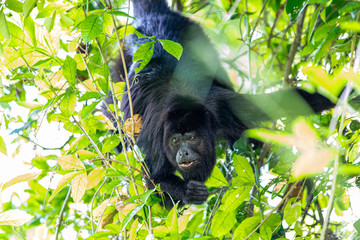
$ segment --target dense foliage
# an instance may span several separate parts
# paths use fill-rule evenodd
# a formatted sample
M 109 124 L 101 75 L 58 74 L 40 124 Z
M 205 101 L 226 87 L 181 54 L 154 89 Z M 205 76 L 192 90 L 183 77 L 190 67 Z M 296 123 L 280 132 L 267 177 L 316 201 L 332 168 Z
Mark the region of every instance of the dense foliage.
M 153 190 L 145 190 L 142 179 L 142 156 L 131 133 L 139 127 L 139 122 L 117 123 L 119 132 L 98 109 L 106 107 L 121 117 L 118 105 L 107 106 L 104 101 L 111 89 L 116 100 L 122 99 L 124 84 L 132 84 L 132 79 L 114 84 L 109 70 L 121 52 L 124 37 L 134 33 L 152 40 L 139 48 L 135 60 L 141 61 L 140 70 L 151 58 L 155 41 L 160 41 L 165 50 L 177 58 L 181 56 L 182 47 L 172 41 L 156 40 L 154 36 L 142 36 L 130 25 L 132 18 L 127 2 L 35 0 L 1 0 L 0 5 L 0 105 L 1 121 L 0 152 L 3 164 L 20 154 L 29 168 L 28 173 L 12 172 L 12 178 L 1 183 L 0 194 L 4 195 L 9 189 L 18 191 L 8 198 L 0 198 L 0 239 L 9 239 L 170 239 L 360 239 L 360 215 L 355 210 L 359 202 L 360 175 L 359 146 L 360 124 L 357 109 L 357 93 L 360 87 L 360 45 L 357 33 L 360 32 L 360 2 L 339 0 L 224 0 L 210 1 L 174 0 L 171 6 L 201 24 L 217 48 L 231 79 L 239 92 L 263 93 L 286 85 L 301 86 L 310 91 L 316 89 L 334 101 L 341 96 L 336 108 L 321 114 L 292 121 L 285 119 L 266 124 L 263 129 L 249 131 L 247 135 L 266 143 L 249 143 L 245 138 L 237 141 L 232 151 L 223 142 L 217 149 L 218 163 L 206 184 L 211 194 L 206 204 L 167 211 L 159 205 Z M 41 137 L 39 132 L 57 128 L 66 137 L 59 141 L 52 136 Z M 18 188 L 20 182 L 28 182 L 25 198 Z M 115 149 L 120 144 L 127 150 L 116 154 Z M 343 90 L 346 81 L 349 85 Z

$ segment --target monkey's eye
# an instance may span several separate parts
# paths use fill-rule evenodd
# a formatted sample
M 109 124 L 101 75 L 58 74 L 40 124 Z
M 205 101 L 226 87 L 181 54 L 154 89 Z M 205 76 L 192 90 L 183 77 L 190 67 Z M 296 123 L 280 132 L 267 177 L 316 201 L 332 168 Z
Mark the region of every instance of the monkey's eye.
M 195 136 L 191 136 L 191 138 L 190 136 L 188 140 L 191 141 L 195 141 L 196 139 L 196 137 Z
M 175 144 L 176 144 L 180 142 L 180 139 L 176 137 L 172 139 L 172 143 Z

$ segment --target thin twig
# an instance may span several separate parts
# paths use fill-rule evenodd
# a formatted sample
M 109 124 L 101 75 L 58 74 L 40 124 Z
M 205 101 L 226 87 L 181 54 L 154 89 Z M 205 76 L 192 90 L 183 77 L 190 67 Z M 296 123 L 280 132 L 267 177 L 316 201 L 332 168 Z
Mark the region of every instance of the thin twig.
M 307 5 L 303 10 L 298 19 L 298 22 L 294 40 L 291 46 L 286 65 L 284 77 L 284 85 L 290 85 L 290 87 L 292 83 L 290 77 L 289 79 L 290 72 L 291 74 L 292 66 L 294 61 L 295 55 L 299 46 L 301 42 L 302 33 L 304 20 L 306 15 L 307 7 Z
M 65 199 L 64 200 L 62 207 L 60 211 L 59 216 L 57 220 L 56 231 L 55 236 L 55 240 L 57 240 L 59 236 L 62 223 L 63 219 L 63 217 L 65 210 L 66 207 L 70 198 L 71 190 L 71 185 L 68 190 L 68 192 Z

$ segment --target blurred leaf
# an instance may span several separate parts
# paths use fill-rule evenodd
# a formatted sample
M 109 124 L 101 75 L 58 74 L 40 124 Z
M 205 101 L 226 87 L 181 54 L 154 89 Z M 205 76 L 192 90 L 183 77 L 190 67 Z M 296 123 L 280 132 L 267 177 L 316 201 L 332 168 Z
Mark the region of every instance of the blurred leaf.
M 73 115 L 74 114 L 77 101 L 76 94 L 74 91 L 70 91 L 72 92 L 67 92 L 61 100 L 60 105 L 60 109 L 63 114 L 67 117 L 69 117 Z
M 220 237 L 230 232 L 236 221 L 235 215 L 235 211 L 227 211 L 217 210 L 214 216 L 211 227 L 213 235 L 213 236 L 218 237 Z M 241 239 L 239 238 L 233 238 L 236 239 Z
M 63 64 L 63 73 L 65 78 L 71 87 L 75 88 L 75 84 L 76 72 L 77 64 L 75 60 L 69 56 L 66 56 L 66 58 Z
M 300 202 L 296 202 L 296 198 L 292 198 L 294 199 L 289 200 L 284 210 L 284 219 L 289 226 L 296 222 L 301 216 L 301 204 Z
M 35 24 L 31 17 L 30 16 L 25 19 L 24 20 L 24 28 L 30 37 L 32 42 L 32 44 L 35 48 L 37 46 L 37 42 L 35 28 Z
M 121 140 L 120 139 L 118 136 L 119 135 L 114 135 L 105 140 L 104 144 L 103 142 L 102 152 L 104 153 L 108 152 L 112 150 L 119 145 Z
M 221 205 L 220 210 L 227 211 L 235 211 L 244 201 L 249 199 L 251 188 L 252 190 L 252 186 L 243 186 L 245 187 L 240 187 L 232 191 L 227 197 L 224 201 L 225 202 Z
M 6 0 L 5 2 L 5 6 L 11 10 L 16 12 L 21 13 L 23 12 L 23 3 L 19 1 L 15 0 Z
M 358 32 L 360 32 L 360 23 L 356 21 L 346 21 L 344 22 L 340 22 L 340 28 L 344 30 L 348 30 Z
M 78 170 L 85 169 L 85 167 L 82 161 L 81 161 L 76 157 L 73 155 L 65 155 L 67 156 L 62 156 L 58 157 L 58 162 L 60 165 L 62 169 L 67 170 Z
M 42 173 L 38 171 L 37 172 L 33 172 L 20 175 L 13 178 L 7 181 L 0 185 L 1 186 L 0 191 L 0 192 L 4 190 L 9 187 L 21 182 L 30 181 L 35 179 Z
M 10 34 L 6 18 L 4 12 L 3 14 L 3 9 L 1 9 L 0 14 L 0 32 L 2 36 L 6 39 L 10 39 Z
M 135 19 L 135 18 L 122 11 L 114 10 L 113 11 L 109 11 L 105 12 L 107 14 L 119 16 L 126 17 L 130 18 Z
M 23 10 L 24 18 L 27 18 L 30 14 L 33 9 L 34 8 L 37 1 L 38 0 L 25 0 L 23 6 Z
M 91 104 L 84 107 L 80 112 L 80 116 L 82 120 L 86 119 L 94 110 L 99 103 L 101 101 L 97 101 L 92 103 Z
M 262 219 L 261 216 L 253 216 L 242 221 L 240 225 L 238 226 L 234 232 L 233 237 L 235 239 L 243 239 L 249 235 L 260 223 Z M 254 233 L 250 239 L 259 239 L 259 237 L 260 237 L 258 233 Z
M 6 144 L 1 136 L 0 137 L 0 153 L 5 154 L 3 155 L 7 155 L 7 149 Z
M 101 16 L 97 15 L 94 14 L 87 17 L 85 19 L 81 24 L 80 29 L 81 27 L 81 36 L 82 36 L 85 43 L 87 43 L 94 39 L 101 34 L 101 33 L 103 29 L 103 18 L 102 20 Z
M 168 228 L 170 231 L 170 238 L 176 240 L 174 239 L 179 239 L 178 221 L 178 217 L 177 212 L 178 204 L 175 204 L 175 205 L 170 211 L 166 219 L 166 224 Z
M 81 173 L 80 171 L 75 171 L 77 172 L 71 172 L 64 175 L 63 176 L 60 180 L 57 186 L 53 192 L 48 200 L 49 203 L 64 187 L 68 185 L 75 176 Z
M 104 180 L 105 170 L 101 168 L 97 168 L 93 170 L 92 170 L 87 177 L 87 184 L 86 189 L 90 189 L 98 185 L 101 180 Z
M 30 221 L 33 217 L 32 215 L 28 214 L 24 211 L 15 209 L 16 210 L 10 210 L 0 213 L 0 225 L 19 226 L 21 226 Z
M 354 227 L 358 233 L 359 235 L 360 233 L 360 219 L 358 219 L 353 225 Z
M 139 224 L 139 222 L 137 218 L 136 218 L 132 225 L 130 229 L 129 236 L 129 240 L 135 240 L 137 235 L 137 228 Z
M 52 32 L 51 31 L 53 28 L 55 23 L 56 11 L 57 10 L 55 10 L 52 15 L 51 18 L 46 18 L 44 24 L 45 22 L 45 26 L 48 32 Z
M 74 177 L 72 184 L 72 190 L 71 195 L 74 200 L 75 203 L 81 202 L 80 201 L 84 194 L 87 186 L 87 176 L 86 172 L 82 172 L 80 173 Z
M 295 21 L 297 18 L 299 16 L 306 6 L 306 4 L 307 0 L 288 0 L 286 4 L 286 11 L 287 13 L 290 17 L 290 21 Z

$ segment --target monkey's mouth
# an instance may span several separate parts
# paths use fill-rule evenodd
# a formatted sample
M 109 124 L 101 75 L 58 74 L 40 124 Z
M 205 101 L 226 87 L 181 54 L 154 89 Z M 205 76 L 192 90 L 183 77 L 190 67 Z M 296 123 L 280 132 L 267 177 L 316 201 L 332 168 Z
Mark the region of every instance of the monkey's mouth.
M 195 162 L 196 164 L 197 160 L 185 160 L 187 161 L 183 161 L 179 163 L 178 163 L 181 168 L 183 169 L 187 169 L 191 167 L 196 165 Z
M 180 166 L 184 167 L 188 167 L 192 165 L 194 162 L 192 161 L 187 161 L 180 163 Z

